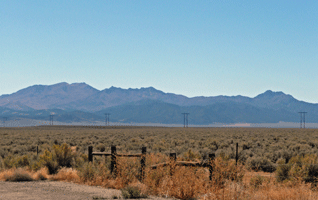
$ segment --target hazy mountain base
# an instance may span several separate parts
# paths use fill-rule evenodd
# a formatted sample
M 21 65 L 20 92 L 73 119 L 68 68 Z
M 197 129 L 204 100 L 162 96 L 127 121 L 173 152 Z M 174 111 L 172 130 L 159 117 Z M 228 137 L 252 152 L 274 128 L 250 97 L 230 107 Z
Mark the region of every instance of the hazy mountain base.
M 215 123 L 207 125 L 193 125 L 189 124 L 188 127 L 253 127 L 276 128 L 300 128 L 300 123 L 290 122 L 280 122 L 278 123 Z M 39 126 L 44 126 L 51 125 L 48 120 L 42 120 L 22 119 L 15 120 L 10 120 L 3 123 L 2 121 L 0 127 L 18 127 Z M 174 124 L 152 123 L 126 123 L 114 122 L 110 122 L 108 126 L 137 126 L 170 127 L 183 127 L 183 124 Z M 88 122 L 88 121 L 79 122 L 65 123 L 66 122 L 53 121 L 53 125 L 79 126 L 105 126 L 105 122 L 103 121 Z M 306 123 L 304 128 L 318 128 L 318 123 Z

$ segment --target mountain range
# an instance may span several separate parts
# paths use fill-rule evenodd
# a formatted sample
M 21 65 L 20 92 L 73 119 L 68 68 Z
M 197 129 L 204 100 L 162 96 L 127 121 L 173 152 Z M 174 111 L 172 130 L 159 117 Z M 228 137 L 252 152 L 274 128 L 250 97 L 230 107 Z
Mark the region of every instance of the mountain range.
M 65 122 L 78 122 L 85 121 L 92 122 L 105 120 L 104 113 L 111 113 L 110 122 L 158 123 L 171 124 L 183 124 L 183 118 L 182 113 L 186 112 L 189 113 L 189 124 L 196 124 L 200 125 L 218 123 L 275 123 L 280 121 L 291 122 L 299 122 L 299 111 L 307 111 L 306 122 L 318 122 L 318 104 L 316 104 L 300 101 L 289 95 L 282 92 L 274 92 L 270 90 L 258 95 L 254 98 L 242 96 L 224 96 L 204 97 L 202 96 L 190 98 L 186 96 L 163 92 L 152 87 L 136 89 L 125 89 L 114 87 L 102 90 L 98 90 L 85 83 L 77 83 L 69 84 L 64 82 L 53 85 L 34 85 L 20 90 L 14 93 L 0 96 L 0 117 L 8 117 L 9 119 L 24 118 L 44 120 L 48 120 L 51 113 L 55 115 L 54 120 Z

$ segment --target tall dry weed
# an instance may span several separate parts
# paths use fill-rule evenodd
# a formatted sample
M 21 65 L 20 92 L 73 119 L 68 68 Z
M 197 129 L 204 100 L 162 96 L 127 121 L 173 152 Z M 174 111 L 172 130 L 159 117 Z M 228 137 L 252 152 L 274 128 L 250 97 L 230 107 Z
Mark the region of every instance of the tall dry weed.
M 51 176 L 50 180 L 59 181 L 75 182 L 79 182 L 80 178 L 78 174 L 77 170 L 70 168 L 68 168 L 64 167 L 59 170 L 57 174 Z

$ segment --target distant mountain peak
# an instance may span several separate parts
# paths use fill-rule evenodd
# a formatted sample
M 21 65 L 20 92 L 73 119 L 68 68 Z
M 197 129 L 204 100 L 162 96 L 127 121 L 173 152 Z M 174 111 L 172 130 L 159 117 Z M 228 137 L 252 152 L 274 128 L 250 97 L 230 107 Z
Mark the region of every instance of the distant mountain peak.
M 284 95 L 286 96 L 290 96 L 292 95 L 287 95 L 281 91 L 277 91 L 277 92 L 270 90 L 269 90 L 265 91 L 266 92 L 260 94 L 255 97 L 256 98 L 262 98 L 266 97 L 268 98 L 276 96 L 280 96 Z

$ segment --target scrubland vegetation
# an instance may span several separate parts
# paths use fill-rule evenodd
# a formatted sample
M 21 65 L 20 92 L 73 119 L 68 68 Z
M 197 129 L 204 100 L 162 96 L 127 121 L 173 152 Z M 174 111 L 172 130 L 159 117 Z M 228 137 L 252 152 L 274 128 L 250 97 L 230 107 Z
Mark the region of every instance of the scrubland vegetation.
M 317 185 L 318 169 L 318 129 L 284 129 L 250 128 L 161 128 L 139 127 L 112 127 L 96 128 L 74 127 L 48 127 L 18 128 L 0 128 L 0 179 L 5 181 L 60 180 L 95 185 L 123 190 L 123 196 L 137 194 L 141 197 L 149 195 L 154 195 L 184 199 L 318 199 Z M 94 147 L 94 151 L 110 151 L 110 145 L 117 145 L 117 153 L 140 153 L 142 145 L 147 147 L 146 166 L 144 179 L 140 180 L 140 158 L 118 158 L 116 176 L 110 173 L 110 158 L 94 156 L 94 163 L 88 162 L 87 150 L 90 145 Z M 149 169 L 151 165 L 168 161 L 170 152 L 177 152 L 177 160 L 196 161 L 200 162 L 206 160 L 209 153 L 215 152 L 216 158 L 212 163 L 213 168 L 212 181 L 210 181 L 208 168 L 182 167 L 178 165 L 171 176 L 170 167 L 163 167 L 153 170 Z M 239 161 L 237 166 L 235 163 L 235 143 L 239 143 Z M 40 154 L 35 153 L 38 145 Z

